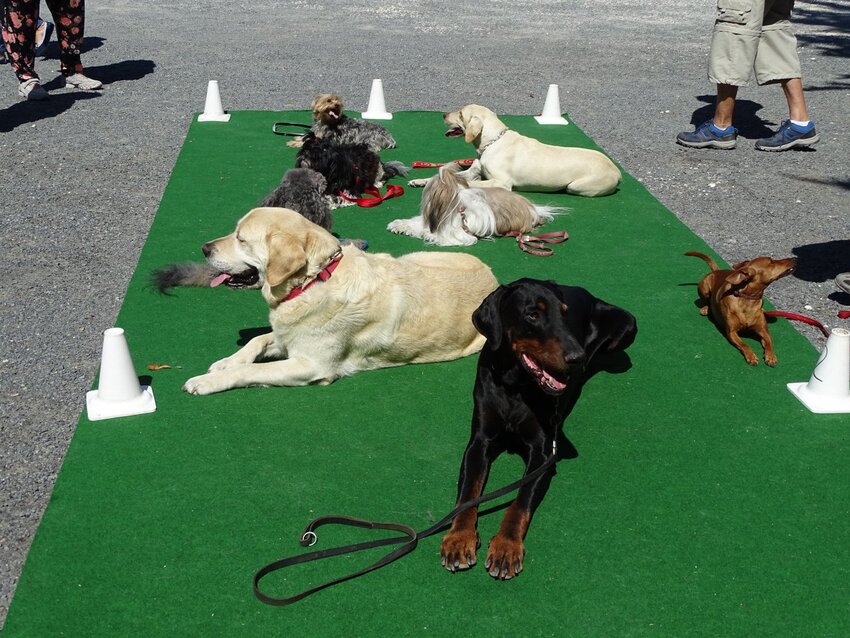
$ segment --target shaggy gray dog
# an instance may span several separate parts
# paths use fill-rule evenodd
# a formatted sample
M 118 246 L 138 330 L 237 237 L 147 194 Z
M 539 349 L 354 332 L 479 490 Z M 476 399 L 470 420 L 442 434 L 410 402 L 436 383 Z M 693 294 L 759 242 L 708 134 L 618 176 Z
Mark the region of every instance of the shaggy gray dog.
M 327 181 L 321 173 L 308 168 L 295 168 L 286 171 L 279 186 L 262 200 L 260 207 L 278 207 L 290 209 L 300 213 L 306 218 L 331 232 L 333 222 L 329 200 L 325 195 L 327 188 Z

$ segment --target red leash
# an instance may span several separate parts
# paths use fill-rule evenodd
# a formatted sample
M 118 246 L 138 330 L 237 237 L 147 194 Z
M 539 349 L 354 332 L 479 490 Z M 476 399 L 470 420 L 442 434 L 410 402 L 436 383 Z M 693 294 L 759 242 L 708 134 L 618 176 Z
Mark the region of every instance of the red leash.
M 815 319 L 795 313 L 782 311 L 764 311 L 764 316 L 777 317 L 782 317 L 793 320 L 799 321 L 817 327 L 825 337 L 829 337 L 829 331 L 825 328 L 823 324 Z M 838 316 L 843 319 L 849 317 L 850 313 L 849 311 L 845 317 L 840 316 L 845 312 L 843 310 Z
M 404 194 L 404 189 L 400 185 L 388 184 L 386 188 L 386 193 L 382 195 L 379 189 L 373 186 L 369 187 L 363 191 L 363 197 L 355 198 L 349 197 L 341 191 L 338 195 L 347 201 L 356 203 L 359 207 L 374 207 L 380 205 L 383 201 L 400 196 Z
M 553 249 L 545 244 L 558 244 L 567 240 L 569 236 L 566 231 L 555 231 L 536 235 L 522 234 L 515 231 L 510 231 L 504 236 L 515 237 L 518 245 L 524 252 L 538 256 L 549 256 L 553 254 Z

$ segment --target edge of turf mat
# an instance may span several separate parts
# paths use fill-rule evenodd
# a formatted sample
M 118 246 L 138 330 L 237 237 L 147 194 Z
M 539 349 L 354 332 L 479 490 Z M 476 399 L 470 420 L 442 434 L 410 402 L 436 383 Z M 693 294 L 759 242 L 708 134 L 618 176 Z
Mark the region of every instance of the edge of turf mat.
M 635 313 L 640 327 L 627 372 L 594 376 L 565 428 L 580 457 L 562 463 L 528 535 L 525 572 L 512 582 L 493 582 L 481 565 L 487 541 L 498 529 L 499 513 L 482 518 L 478 567 L 452 576 L 439 566 L 439 537 L 428 538 L 405 560 L 284 609 L 264 606 L 250 592 L 253 572 L 272 560 L 301 551 L 296 540 L 306 522 L 317 515 L 340 514 L 426 527 L 452 508 L 458 467 L 468 434 L 476 358 L 361 373 L 326 387 L 242 389 L 202 398 L 184 394 L 180 384 L 267 326 L 267 310 L 258 292 L 185 289 L 163 298 L 146 287 L 150 270 L 176 261 L 199 260 L 201 243 L 230 232 L 236 220 L 276 185 L 296 154 L 270 128 L 278 120 L 309 122 L 309 112 L 233 112 L 230 124 L 191 124 L 116 324 L 125 329 L 137 371 L 150 376 L 159 407 L 154 414 L 100 422 L 80 421 L 22 573 L 3 636 L 339 635 L 445 635 L 472 622 L 476 633 L 563 636 L 843 635 L 850 629 L 850 469 L 850 421 L 846 415 L 811 415 L 784 386 L 810 377 L 817 351 L 784 320 L 771 323 L 780 365 L 750 368 L 695 306 L 695 284 L 706 270 L 703 261 L 681 255 L 688 249 L 714 253 L 628 174 L 618 194 L 596 200 L 534 193 L 533 200 L 572 208 L 543 230 L 568 230 L 570 237 L 549 259 L 526 255 L 506 238 L 464 249 L 490 264 L 501 283 L 526 275 L 578 285 Z M 441 250 L 385 231 L 388 221 L 418 213 L 419 192 L 411 190 L 372 209 L 335 210 L 335 232 L 369 240 L 372 253 Z M 384 159 L 443 161 L 473 156 L 472 146 L 444 137 L 440 114 L 411 111 L 384 123 L 400 143 Z M 363 566 L 378 554 L 301 567 L 266 579 L 264 590 L 282 597 Z M 551 143 L 595 147 L 577 127 L 541 127 L 529 117 L 505 116 L 510 127 Z M 493 467 L 491 489 L 519 478 L 519 460 L 504 456 Z M 318 549 L 373 537 L 364 532 L 322 529 Z M 148 363 L 175 366 L 148 374 Z

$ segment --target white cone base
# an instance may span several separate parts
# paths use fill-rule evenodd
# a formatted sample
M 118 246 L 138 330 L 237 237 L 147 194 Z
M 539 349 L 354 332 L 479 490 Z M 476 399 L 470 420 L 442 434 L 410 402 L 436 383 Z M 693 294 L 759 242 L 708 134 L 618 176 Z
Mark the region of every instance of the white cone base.
M 87 392 L 86 397 L 87 415 L 89 420 L 94 421 L 150 413 L 157 409 L 152 387 L 148 386 L 141 386 L 141 394 L 137 397 L 127 401 L 107 401 L 99 398 L 97 389 Z
M 381 112 L 370 111 L 366 111 L 361 114 L 362 119 L 368 119 L 391 120 L 394 116 L 390 113 L 385 111 Z
M 198 122 L 227 122 L 230 120 L 231 114 L 212 115 L 206 114 L 200 114 L 198 117 Z
M 541 115 L 534 118 L 539 124 L 544 125 L 567 125 L 570 123 L 562 116 L 545 116 Z
M 787 388 L 812 412 L 824 414 L 831 413 L 850 413 L 850 396 L 839 397 L 829 396 L 813 393 L 808 387 L 808 382 L 788 383 Z

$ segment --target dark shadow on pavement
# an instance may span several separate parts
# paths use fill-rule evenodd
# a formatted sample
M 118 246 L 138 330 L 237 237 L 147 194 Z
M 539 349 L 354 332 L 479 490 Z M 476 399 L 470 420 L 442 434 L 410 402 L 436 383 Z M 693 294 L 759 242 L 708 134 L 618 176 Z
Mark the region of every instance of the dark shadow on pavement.
M 738 99 L 735 104 L 734 119 L 734 125 L 738 130 L 739 136 L 749 139 L 760 139 L 771 136 L 779 124 L 762 119 L 756 114 L 764 107 L 759 103 L 744 99 Z M 696 99 L 706 104 L 698 109 L 692 115 L 691 122 L 695 127 L 712 118 L 714 114 L 716 95 L 700 95 Z
M 107 39 L 100 37 L 85 37 L 82 45 L 80 49 L 82 55 L 84 56 L 86 52 L 97 49 L 103 46 Z M 58 60 L 60 51 L 59 45 L 55 35 L 48 45 L 43 55 L 44 59 Z M 85 65 L 85 59 L 83 56 L 83 64 Z
M 4 109 L 0 109 L 0 132 L 9 132 L 22 125 L 53 117 L 69 109 L 76 101 L 96 98 L 101 96 L 101 92 L 67 91 L 69 92 L 53 92 L 48 100 L 40 101 L 22 101 Z M 99 80 L 107 85 L 120 81 L 133 81 L 138 80 L 154 72 L 156 65 L 152 60 L 128 60 L 106 65 L 85 67 L 85 72 L 88 76 Z M 48 92 L 63 88 L 61 74 L 41 84 Z M 95 46 L 100 46 L 104 40 L 100 38 L 86 38 L 86 44 L 93 40 Z
M 152 60 L 128 60 L 101 66 L 86 66 L 84 71 L 87 76 L 99 80 L 105 85 L 109 85 L 119 81 L 136 81 L 152 73 L 156 66 Z M 61 75 L 42 85 L 49 91 L 62 88 Z
M 834 178 L 819 178 L 802 176 L 789 173 L 785 173 L 784 177 L 788 179 L 794 179 L 799 181 L 831 187 L 841 190 L 850 190 L 850 179 Z
M 88 92 L 53 93 L 49 99 L 42 101 L 22 101 L 4 109 L 0 109 L 0 132 L 10 132 L 19 126 L 54 117 L 69 109 L 79 100 L 94 99 L 100 97 L 100 93 Z M 48 85 L 44 87 L 49 89 Z
M 820 0 L 816 2 L 799 3 L 795 6 L 792 17 L 792 21 L 797 24 L 815 26 L 824 28 L 823 32 L 807 33 L 798 33 L 797 38 L 800 43 L 807 47 L 818 49 L 825 56 L 850 58 L 850 14 L 845 0 Z
M 795 278 L 811 282 L 827 282 L 833 280 L 839 273 L 850 272 L 850 238 L 821 243 L 799 246 L 792 249 L 793 254 L 799 259 L 794 274 Z

